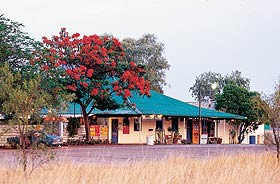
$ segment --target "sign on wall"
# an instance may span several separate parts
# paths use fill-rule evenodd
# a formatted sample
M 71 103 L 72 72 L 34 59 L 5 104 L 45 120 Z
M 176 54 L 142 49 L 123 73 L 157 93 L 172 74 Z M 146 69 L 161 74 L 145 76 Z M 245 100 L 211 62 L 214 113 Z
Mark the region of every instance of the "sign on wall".
M 92 137 L 107 138 L 108 134 L 108 126 L 106 125 L 90 125 L 90 136 Z

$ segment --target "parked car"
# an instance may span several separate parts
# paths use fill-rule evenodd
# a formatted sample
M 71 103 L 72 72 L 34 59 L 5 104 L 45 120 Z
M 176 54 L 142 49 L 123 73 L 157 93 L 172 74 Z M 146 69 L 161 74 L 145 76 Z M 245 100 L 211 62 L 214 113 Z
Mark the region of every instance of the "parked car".
M 48 146 L 50 147 L 59 146 L 63 145 L 63 141 L 62 137 L 52 134 L 47 134 L 46 132 L 42 131 L 31 131 L 27 133 L 27 138 L 25 141 L 25 145 L 28 147 L 32 145 L 39 146 Z M 20 146 L 21 145 L 19 136 L 15 137 L 11 137 L 7 138 L 7 141 L 10 146 L 11 144 L 11 147 L 16 148 Z

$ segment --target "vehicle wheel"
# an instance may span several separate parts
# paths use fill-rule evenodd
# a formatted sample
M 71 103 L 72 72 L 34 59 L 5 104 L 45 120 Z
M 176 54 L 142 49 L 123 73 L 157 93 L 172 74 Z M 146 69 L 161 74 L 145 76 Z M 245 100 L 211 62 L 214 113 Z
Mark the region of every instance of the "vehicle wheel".
M 47 147 L 46 144 L 42 143 L 38 143 L 37 147 L 40 149 L 45 149 Z

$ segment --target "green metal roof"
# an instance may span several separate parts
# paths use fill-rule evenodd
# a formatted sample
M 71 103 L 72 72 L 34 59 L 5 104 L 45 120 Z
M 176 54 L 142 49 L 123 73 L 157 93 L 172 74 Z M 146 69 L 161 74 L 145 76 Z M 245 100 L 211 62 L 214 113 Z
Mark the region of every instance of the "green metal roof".
M 136 93 L 132 93 L 133 96 L 128 99 L 130 104 L 136 104 L 135 108 L 130 107 L 126 107 L 114 110 L 110 110 L 102 111 L 98 109 L 93 110 L 92 114 L 99 115 L 107 116 L 136 115 L 153 115 L 151 114 L 167 116 L 184 117 L 199 117 L 199 107 L 195 106 L 170 97 L 156 92 L 151 90 L 151 97 L 144 96 L 140 96 L 140 95 Z M 222 119 L 246 119 L 246 117 L 228 113 L 221 112 L 219 111 L 201 108 L 201 117 L 205 118 Z M 81 107 L 77 104 L 75 105 L 72 103 L 67 111 L 59 114 L 63 115 L 64 114 L 81 116 Z M 116 102 L 122 104 L 124 100 L 120 97 L 116 96 L 114 98 Z
M 186 117 L 184 116 L 191 117 L 198 117 L 199 115 L 199 109 L 198 107 L 181 101 L 162 94 L 158 93 L 154 91 L 151 91 L 151 96 L 150 98 L 145 96 L 140 96 L 136 94 L 133 94 L 133 97 L 129 98 L 130 102 L 136 104 L 136 109 L 138 109 L 141 113 L 142 114 L 146 115 L 153 114 L 160 114 L 164 116 L 177 116 Z M 219 111 L 202 108 L 201 109 L 201 117 L 217 119 L 247 119 L 243 116 L 241 116 L 233 114 L 221 112 Z

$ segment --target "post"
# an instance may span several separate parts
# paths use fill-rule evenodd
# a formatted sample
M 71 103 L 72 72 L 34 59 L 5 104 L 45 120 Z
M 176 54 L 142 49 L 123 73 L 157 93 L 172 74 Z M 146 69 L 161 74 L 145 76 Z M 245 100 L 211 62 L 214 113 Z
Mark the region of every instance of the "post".
M 141 144 L 141 138 L 142 124 L 142 116 L 140 117 L 138 117 L 137 120 L 139 124 L 139 144 Z
M 202 128 L 201 113 L 201 91 L 199 90 L 201 90 L 199 86 L 199 89 L 198 101 L 199 105 L 198 103 L 199 106 L 198 110 L 199 110 L 198 114 L 199 112 L 199 133 L 200 131 L 199 138 L 199 144 L 200 142 L 200 138 L 202 134 Z

